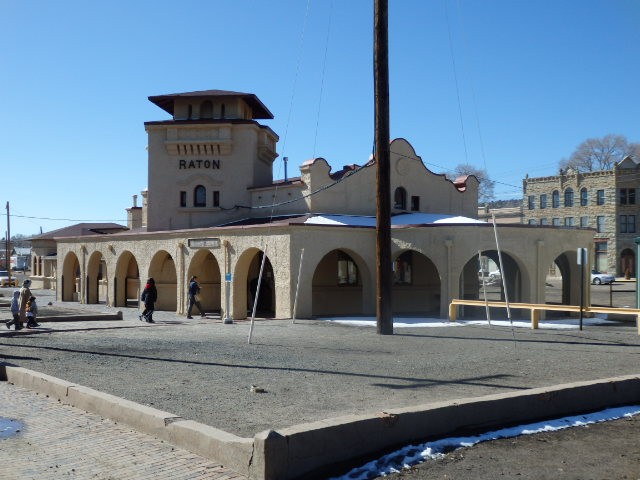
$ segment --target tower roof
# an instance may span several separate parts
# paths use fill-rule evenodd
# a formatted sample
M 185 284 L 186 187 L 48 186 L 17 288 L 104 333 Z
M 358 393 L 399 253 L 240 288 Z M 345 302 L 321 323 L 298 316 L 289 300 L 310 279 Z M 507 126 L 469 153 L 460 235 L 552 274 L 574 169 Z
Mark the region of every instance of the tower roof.
M 252 110 L 254 119 L 274 119 L 273 115 L 255 94 L 221 90 L 206 90 L 202 91 L 198 91 L 161 95 L 147 97 L 150 101 L 172 115 L 174 114 L 174 101 L 178 98 L 184 99 L 189 98 L 204 100 L 208 98 L 240 98 L 248 104 Z

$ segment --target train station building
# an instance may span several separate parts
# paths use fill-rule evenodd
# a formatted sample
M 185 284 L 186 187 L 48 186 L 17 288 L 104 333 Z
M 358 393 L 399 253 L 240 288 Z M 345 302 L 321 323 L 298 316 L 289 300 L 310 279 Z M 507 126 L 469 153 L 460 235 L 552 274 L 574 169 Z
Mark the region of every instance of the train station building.
M 186 314 L 186 290 L 189 279 L 196 274 L 202 287 L 201 301 L 206 311 L 219 313 L 225 319 L 244 319 L 251 313 L 257 289 L 257 315 L 279 318 L 375 314 L 376 184 L 375 162 L 365 157 L 335 172 L 324 158 L 315 158 L 299 163 L 299 175 L 274 180 L 273 167 L 277 154 L 278 134 L 260 122 L 274 117 L 255 94 L 212 90 L 148 97 L 170 118 L 144 123 L 148 138 L 147 187 L 127 210 L 128 225 L 82 225 L 33 238 L 32 278 L 35 287 L 56 288 L 58 300 L 100 303 L 116 307 L 137 305 L 141 286 L 148 277 L 154 277 L 158 291 L 157 309 Z M 509 224 L 494 229 L 492 224 L 478 220 L 478 180 L 472 176 L 454 179 L 430 171 L 406 139 L 391 141 L 392 254 L 394 279 L 392 295 L 393 314 L 445 317 L 452 298 L 478 299 L 482 285 L 478 278 L 479 253 L 499 263 L 495 232 L 499 238 L 503 272 L 509 301 L 544 303 L 546 271 L 555 262 L 563 277 L 563 303 L 579 303 L 580 270 L 576 262 L 576 248 L 593 246 L 593 229 Z M 256 286 L 263 265 L 260 288 Z

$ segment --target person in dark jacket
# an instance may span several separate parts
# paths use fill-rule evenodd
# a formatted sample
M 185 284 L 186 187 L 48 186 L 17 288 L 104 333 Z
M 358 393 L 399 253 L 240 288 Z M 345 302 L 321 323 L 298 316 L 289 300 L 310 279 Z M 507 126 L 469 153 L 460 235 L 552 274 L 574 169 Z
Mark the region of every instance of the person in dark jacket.
M 194 275 L 189 281 L 188 292 L 188 301 L 187 318 L 189 319 L 193 318 L 192 315 L 192 310 L 194 305 L 198 307 L 201 317 L 205 317 L 205 313 L 202 307 L 198 297 L 200 292 L 200 288 L 199 284 L 197 280 L 197 276 Z
M 157 290 L 155 284 L 154 278 L 149 278 L 141 295 L 141 299 L 144 303 L 145 308 L 141 315 L 139 316 L 139 320 L 148 322 L 149 323 L 155 323 L 152 317 L 157 299 Z

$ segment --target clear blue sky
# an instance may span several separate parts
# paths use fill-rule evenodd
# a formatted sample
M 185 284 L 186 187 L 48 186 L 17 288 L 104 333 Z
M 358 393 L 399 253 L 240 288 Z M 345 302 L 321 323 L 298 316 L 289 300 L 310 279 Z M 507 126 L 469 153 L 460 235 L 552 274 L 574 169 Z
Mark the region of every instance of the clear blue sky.
M 6 201 L 11 202 L 11 235 L 45 232 L 84 220 L 125 222 L 125 209 L 147 184 L 145 121 L 169 119 L 166 113 L 148 101 L 147 96 L 214 88 L 255 93 L 274 114 L 275 120 L 265 121 L 280 137 L 274 178 L 283 178 L 282 156 L 289 156 L 289 176 L 299 175 L 298 165 L 314 156 L 325 157 L 334 168 L 367 162 L 373 143 L 373 0 L 276 0 L 90 1 L 0 0 L 0 56 L 2 200 L 0 238 L 6 233 Z M 486 169 L 496 183 L 496 198 L 521 198 L 521 178 L 555 174 L 560 159 L 568 156 L 585 139 L 613 133 L 640 142 L 640 0 L 437 0 L 389 0 L 391 138 L 406 137 L 432 171 L 443 174 L 464 162 Z

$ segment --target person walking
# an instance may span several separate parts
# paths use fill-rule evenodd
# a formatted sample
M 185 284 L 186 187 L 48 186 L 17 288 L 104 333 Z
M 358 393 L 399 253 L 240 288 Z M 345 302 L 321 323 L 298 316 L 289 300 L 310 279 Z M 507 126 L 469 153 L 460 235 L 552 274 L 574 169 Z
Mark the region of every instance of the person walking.
M 23 285 L 20 291 L 18 303 L 19 303 L 19 320 L 16 326 L 20 326 L 21 329 L 26 320 L 26 313 L 27 303 L 32 296 L 30 289 L 31 281 L 30 279 L 26 279 L 23 281 Z
M 26 313 L 27 321 L 26 328 L 30 329 L 38 327 L 40 325 L 36 322 L 37 312 L 38 314 L 38 309 L 35 296 L 31 296 L 27 303 L 26 308 Z
M 157 290 L 155 285 L 155 281 L 153 278 L 149 278 L 141 295 L 141 299 L 144 303 L 145 309 L 139 317 L 140 321 L 145 321 L 149 323 L 155 323 L 152 318 L 155 306 L 155 302 L 157 301 Z
M 194 305 L 197 306 L 201 314 L 201 317 L 205 317 L 205 313 L 203 309 L 199 300 L 198 296 L 200 292 L 200 287 L 197 281 L 197 276 L 194 275 L 190 280 L 188 288 L 188 303 L 187 318 L 192 320 L 192 310 Z
M 15 289 L 11 302 L 11 311 L 13 319 L 6 322 L 7 329 L 10 329 L 11 325 L 15 325 L 15 330 L 19 330 L 23 327 L 20 326 L 20 310 L 19 303 L 20 291 Z

